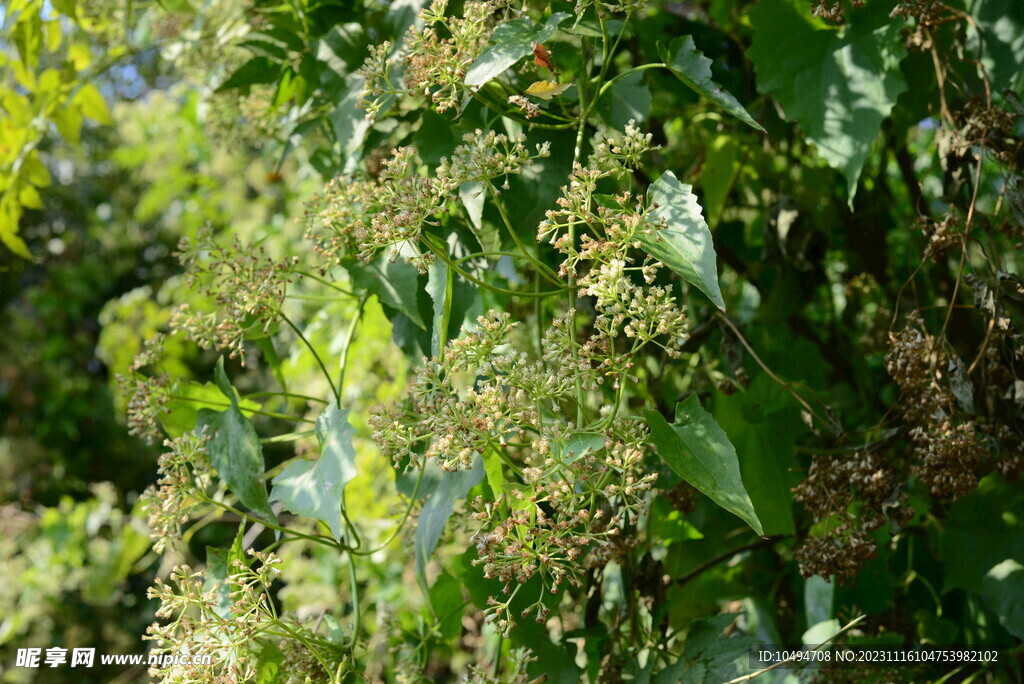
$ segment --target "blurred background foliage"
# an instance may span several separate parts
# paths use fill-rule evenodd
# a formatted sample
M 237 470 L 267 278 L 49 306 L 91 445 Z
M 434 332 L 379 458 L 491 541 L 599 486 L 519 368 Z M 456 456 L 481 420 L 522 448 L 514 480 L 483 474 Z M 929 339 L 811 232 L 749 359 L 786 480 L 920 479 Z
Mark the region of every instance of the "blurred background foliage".
M 13 682 L 56 676 L 10 668 L 15 647 L 85 644 L 106 652 L 141 652 L 154 609 L 144 589 L 178 561 L 203 564 L 207 546 L 230 546 L 233 525 L 203 525 L 174 554 L 153 554 L 137 496 L 154 479 L 159 448 L 128 434 L 117 380 L 153 333 L 166 329 L 176 306 L 210 304 L 186 284 L 175 254 L 179 240 L 209 226 L 219 242 L 259 243 L 276 256 L 307 256 L 301 220 L 308 198 L 339 172 L 372 171 L 398 142 L 415 142 L 425 163 L 434 164 L 487 115 L 471 108 L 459 120 L 400 108 L 371 126 L 354 105 L 362 85 L 355 73 L 373 45 L 402 35 L 424 3 L 235 0 L 127 2 L 14 0 L 3 9 L 0 114 L 0 321 L 0 529 L 0 678 Z M 914 479 L 906 486 L 915 517 L 872 532 L 879 551 L 846 585 L 803 576 L 794 555 L 799 541 L 831 525 L 809 517 L 789 492 L 806 478 L 813 457 L 872 444 L 895 461 L 906 460 L 906 429 L 889 416 L 901 393 L 885 370 L 894 318 L 918 308 L 930 329 L 946 332 L 952 355 L 969 360 L 983 348 L 994 296 L 1020 326 L 1019 299 L 997 292 L 1002 273 L 1019 278 L 1023 264 L 1020 98 L 1024 60 L 1024 9 L 1012 0 L 951 1 L 947 6 L 972 18 L 971 28 L 946 23 L 935 28 L 934 41 L 979 53 L 996 100 L 1017 116 L 998 154 L 980 155 L 975 234 L 969 260 L 985 283 L 960 285 L 960 252 L 941 253 L 922 271 L 930 236 L 919 227 L 920 218 L 967 212 L 975 159 L 954 153 L 944 135 L 931 55 L 913 51 L 895 64 L 904 86 L 877 136 L 870 137 L 858 182 L 834 170 L 792 120 L 796 106 L 763 82 L 757 50 L 795 15 L 811 22 L 806 3 L 709 1 L 653 4 L 626 39 L 621 67 L 657 54 L 656 40 L 688 34 L 712 61 L 714 75 L 768 130 L 762 137 L 678 86 L 671 74 L 653 70 L 599 113 L 609 125 L 642 120 L 661 146 L 652 164 L 694 184 L 714 237 L 731 325 L 718 321 L 706 299 L 688 298 L 696 328 L 684 371 L 663 376 L 649 390 L 670 414 L 675 398 L 696 390 L 741 455 L 743 476 L 772 543 L 738 543 L 735 521 L 707 501 L 665 486 L 652 503 L 648 526 L 650 573 L 677 578 L 663 593 L 675 628 L 723 611 L 743 612 L 745 633 L 765 642 L 800 642 L 868 613 L 867 641 L 1019 644 L 1024 632 L 1020 582 L 1001 582 L 990 570 L 1006 560 L 1024 564 L 1024 501 L 1018 484 L 990 471 L 959 501 L 935 498 Z M 365 409 L 402 396 L 409 362 L 423 349 L 393 308 L 372 298 L 363 313 L 344 397 L 356 429 L 358 476 L 347 488 L 348 506 L 380 537 L 392 528 L 400 502 L 389 466 L 369 440 Z M 368 627 L 373 676 L 391 679 L 383 664 L 390 629 L 403 635 L 402 655 L 439 682 L 465 672 L 471 653 L 486 650 L 479 620 L 439 629 L 409 570 L 408 549 L 393 545 L 373 558 L 363 580 L 376 621 Z M 346 568 L 339 555 L 314 546 L 282 548 L 289 579 L 276 597 L 283 608 L 311 621 L 351 601 Z M 306 346 L 255 344 L 255 363 L 230 368 L 249 410 L 309 412 L 303 402 L 266 403 L 256 393 L 285 379 L 293 393 L 323 397 L 327 389 Z M 295 286 L 287 307 L 314 347 L 338 354 L 356 305 L 304 280 Z M 162 363 L 182 394 L 209 399 L 216 354 L 171 337 Z M 511 180 L 532 200 L 514 208 L 517 220 L 535 223 L 565 180 L 556 173 Z M 482 594 L 460 546 L 454 544 L 439 553 L 444 562 L 436 592 Z M 1024 386 L 1018 369 L 1009 394 L 983 408 L 1012 430 L 1001 449 L 1020 448 Z M 969 58 L 950 61 L 953 109 L 964 109 L 983 89 Z M 298 444 L 265 444 L 269 467 L 314 447 L 311 437 Z M 261 435 L 281 432 L 274 416 L 256 415 Z M 896 4 L 870 1 L 868 10 L 882 17 Z M 740 562 L 704 567 L 707 561 L 734 553 Z M 811 419 L 806 404 L 821 412 L 824 425 Z M 1020 679 L 1011 667 L 992 676 Z M 137 682 L 139 669 L 116 675 Z

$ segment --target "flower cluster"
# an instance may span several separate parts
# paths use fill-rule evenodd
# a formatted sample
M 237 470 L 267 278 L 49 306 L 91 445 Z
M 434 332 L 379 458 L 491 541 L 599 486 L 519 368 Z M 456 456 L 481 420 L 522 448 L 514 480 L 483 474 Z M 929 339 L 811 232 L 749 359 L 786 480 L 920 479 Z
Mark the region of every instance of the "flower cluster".
M 151 535 L 155 540 L 154 550 L 161 554 L 168 543 L 180 539 L 182 526 L 190 520 L 192 511 L 202 502 L 196 494 L 208 491 L 212 482 L 212 472 L 206 450 L 208 436 L 194 432 L 190 432 L 172 440 L 167 440 L 163 443 L 169 450 L 159 457 L 158 468 L 161 476 L 157 483 L 146 490 L 140 498 L 143 509 L 147 514 Z
M 324 640 L 297 623 L 278 614 L 270 596 L 271 588 L 280 574 L 281 560 L 272 553 L 262 553 L 250 549 L 248 553 L 253 560 L 248 563 L 236 558 L 232 561 L 226 578 L 217 580 L 187 566 L 175 567 L 166 582 L 158 578 L 148 592 L 149 598 L 161 601 L 155 617 L 167 623 L 156 622 L 150 625 L 144 638 L 155 643 L 150 655 L 168 655 L 211 656 L 204 665 L 202 658 L 177 660 L 169 667 L 153 667 L 148 674 L 158 681 L 181 684 L 249 681 L 256 676 L 256 664 L 261 646 L 260 640 L 274 637 L 291 665 L 283 682 L 327 681 L 335 670 L 328 672 L 325 658 L 337 652 L 328 645 L 318 648 Z M 307 656 L 299 656 L 295 650 L 304 650 Z
M 169 375 L 163 372 L 145 373 L 144 369 L 148 366 L 157 366 L 163 356 L 163 348 L 166 337 L 163 333 L 159 333 L 144 342 L 143 350 L 135 356 L 129 367 L 129 375 L 118 374 L 116 378 L 118 389 L 121 395 L 128 398 L 127 411 L 127 420 L 130 434 L 152 443 L 160 439 L 159 417 L 169 412 L 167 405 L 171 397 L 171 381 Z
M 589 165 L 603 170 L 623 173 L 642 167 L 644 157 L 650 152 L 661 148 L 661 145 L 652 145 L 652 133 L 643 134 L 636 126 L 636 120 L 630 120 L 625 127 L 623 135 L 605 133 L 595 142 L 593 151 L 589 159 Z
M 489 503 L 478 497 L 473 504 L 473 518 L 481 523 L 473 539 L 485 577 L 501 579 L 506 597 L 492 599 L 488 615 L 503 632 L 514 624 L 511 606 L 519 585 L 538 576 L 543 595 L 521 613 L 543 620 L 547 613 L 542 597 L 564 585 L 578 586 L 587 564 L 585 556 L 639 521 L 657 477 L 645 469 L 646 428 L 638 421 L 616 418 L 613 406 L 606 405 L 583 431 L 560 420 L 561 411 L 578 403 L 577 389 L 586 394 L 599 390 L 604 371 L 596 347 L 589 347 L 593 359 L 583 359 L 585 346 L 574 342 L 569 332 L 571 316 L 560 319 L 546 334 L 544 358 L 534 361 L 526 353 L 513 351 L 516 326 L 509 314 L 491 312 L 478 318 L 475 328 L 449 343 L 440 355 L 424 363 L 413 382 L 408 404 L 394 409 L 376 409 L 371 419 L 374 440 L 396 464 L 411 463 L 423 467 L 418 455 L 423 454 L 447 471 L 468 469 L 481 457 L 511 473 L 507 484 Z
M 307 216 L 310 227 L 307 237 L 313 241 L 325 264 L 338 263 L 352 255 L 368 263 L 384 250 L 392 261 L 401 256 L 424 272 L 435 259 L 435 245 L 424 239 L 423 232 L 427 226 L 437 225 L 440 216 L 450 211 L 461 185 L 471 182 L 489 183 L 493 180 L 520 173 L 535 159 L 549 155 L 547 144 L 537 146 L 533 155 L 526 149 L 524 136 L 513 137 L 477 130 L 466 134 L 451 156 L 443 158 L 432 176 L 427 174 L 414 147 L 399 148 L 382 165 L 379 175 L 375 180 L 335 179 L 310 207 Z
M 877 549 L 870 534 L 888 521 L 896 527 L 906 524 L 915 514 L 907 504 L 907 494 L 900 489 L 905 476 L 893 463 L 876 452 L 859 451 L 846 457 L 818 456 L 814 458 L 806 479 L 794 489 L 794 498 L 805 506 L 815 525 L 826 527 L 824 534 L 808 538 L 796 554 L 802 574 L 828 576 L 833 574 L 842 580 L 853 578 L 863 562 L 875 556 Z
M 670 357 L 678 357 L 678 349 L 687 339 L 689 321 L 670 288 L 655 284 L 663 264 L 640 250 L 642 238 L 656 236 L 664 227 L 664 221 L 626 192 L 611 198 L 597 196 L 597 182 L 612 172 L 577 166 L 557 202 L 558 209 L 548 211 L 538 230 L 538 240 L 545 240 L 565 257 L 558 271 L 582 297 L 593 297 L 598 316 L 593 346 L 614 352 L 616 338 L 622 333 L 630 342 L 629 352 L 618 356 L 612 353 L 603 361 L 609 373 L 618 376 L 630 368 L 630 358 L 650 342 L 662 347 Z
M 453 108 L 460 112 L 462 99 L 469 96 L 464 81 L 468 69 L 487 46 L 494 28 L 500 19 L 508 17 L 510 3 L 506 0 L 469 1 L 465 3 L 461 17 L 445 16 L 449 0 L 435 0 L 419 14 L 424 27 L 414 26 L 410 28 L 401 48 L 397 52 L 389 42 L 374 47 L 360 72 L 365 84 L 360 95 L 360 105 L 372 120 L 398 96 L 422 93 L 440 113 Z
M 273 260 L 260 246 L 244 246 L 236 239 L 232 247 L 221 247 L 214 242 L 211 228 L 200 230 L 195 239 L 183 238 L 179 245 L 178 257 L 187 270 L 186 284 L 213 298 L 218 306 L 215 312 L 198 312 L 183 303 L 172 318 L 171 327 L 180 331 L 202 348 L 228 350 L 232 358 L 239 358 L 244 366 L 246 359 L 244 340 L 248 337 L 268 333 L 273 325 L 280 320 L 280 310 L 299 258 Z
M 913 472 L 927 485 L 934 496 L 958 498 L 972 491 L 977 485 L 979 467 L 986 458 L 986 451 L 979 442 L 973 421 L 956 419 L 957 399 L 952 390 L 943 380 L 945 368 L 951 368 L 949 355 L 936 338 L 925 332 L 919 315 L 911 314 L 904 330 L 891 336 L 891 350 L 886 357 L 886 369 L 901 388 L 901 409 L 906 420 L 912 426 L 910 434 L 915 446 L 915 455 L 918 461 Z

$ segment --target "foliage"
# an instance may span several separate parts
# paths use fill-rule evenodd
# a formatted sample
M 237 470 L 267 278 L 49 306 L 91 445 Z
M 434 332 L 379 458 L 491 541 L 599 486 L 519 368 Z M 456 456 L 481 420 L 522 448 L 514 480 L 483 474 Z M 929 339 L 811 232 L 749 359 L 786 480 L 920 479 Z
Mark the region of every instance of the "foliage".
M 1006 664 L 964 666 L 956 675 L 994 681 L 1019 676 L 1021 617 L 1022 320 L 1024 15 L 1015 2 L 700 2 L 684 17 L 675 4 L 627 2 L 265 2 L 104 7 L 88 22 L 78 5 L 21 3 L 4 17 L 16 84 L 3 94 L 13 157 L 2 168 L 9 219 L 0 233 L 14 254 L 33 254 L 19 223 L 51 176 L 38 171 L 68 155 L 67 111 L 123 129 L 112 161 L 143 173 L 140 202 L 116 201 L 118 224 L 150 223 L 166 270 L 174 241 L 181 275 L 119 289 L 102 316 L 101 357 L 120 378 L 131 432 L 165 444 L 156 482 L 134 479 L 163 568 L 150 595 L 160 603 L 147 637 L 157 652 L 217 653 L 213 669 L 154 668 L 162 681 L 580 681 L 723 681 L 749 674 L 748 643 L 820 643 L 862 615 L 840 638 L 850 643 L 995 644 L 1008 648 Z M 181 78 L 168 97 L 106 109 L 94 74 L 64 67 L 56 100 L 40 90 L 50 58 L 74 65 L 74 42 L 31 47 L 67 28 L 110 61 L 159 50 L 158 65 Z M 171 112 L 164 135 L 139 132 L 144 107 Z M 290 199 L 313 186 L 301 230 Z M 264 182 L 236 186 L 250 156 Z M 913 672 L 916 681 L 949 674 L 938 665 Z

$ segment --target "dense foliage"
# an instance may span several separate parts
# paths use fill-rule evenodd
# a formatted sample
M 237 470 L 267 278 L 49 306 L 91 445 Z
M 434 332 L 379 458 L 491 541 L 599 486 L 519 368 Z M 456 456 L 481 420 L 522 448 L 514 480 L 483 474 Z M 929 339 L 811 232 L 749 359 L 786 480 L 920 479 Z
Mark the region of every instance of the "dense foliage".
M 738 679 L 836 678 L 837 672 L 751 671 L 748 645 L 821 643 L 998 645 L 1001 661 L 837 674 L 880 681 L 1017 680 L 1024 632 L 1024 324 L 1024 5 L 1011 0 L 605 2 L 232 0 L 117 3 L 17 0 L 4 9 L 0 136 L 1 299 L 9 334 L 0 341 L 5 573 L 0 648 L 63 646 L 213 655 L 211 664 L 149 669 L 155 681 L 376 681 L 723 682 Z M 37 673 L 12 667 L 3 681 L 27 681 Z

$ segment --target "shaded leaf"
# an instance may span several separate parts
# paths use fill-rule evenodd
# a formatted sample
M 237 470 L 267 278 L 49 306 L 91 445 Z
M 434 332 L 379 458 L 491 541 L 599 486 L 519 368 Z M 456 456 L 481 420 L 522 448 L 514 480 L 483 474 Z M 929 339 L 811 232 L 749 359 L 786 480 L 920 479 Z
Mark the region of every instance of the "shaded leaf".
M 598 111 L 602 117 L 609 125 L 618 130 L 622 130 L 632 119 L 639 123 L 646 120 L 650 112 L 652 100 L 650 89 L 644 81 L 644 74 L 640 72 L 635 72 L 615 81 L 598 103 Z
M 731 396 L 716 393 L 714 405 L 715 419 L 728 435 L 738 454 L 742 479 L 766 534 L 794 534 L 794 525 L 791 488 L 797 485 L 801 478 L 793 448 L 797 438 L 806 429 L 800 418 L 799 411 L 789 395 L 764 373 L 757 375 L 747 390 L 737 392 Z
M 241 411 L 237 395 L 229 383 L 223 369 L 223 357 L 218 362 L 216 373 L 217 383 L 231 404 L 227 410 L 220 411 L 204 408 L 198 411 L 197 429 L 207 431 L 211 438 L 206 447 L 211 463 L 221 478 L 244 506 L 274 521 L 275 517 L 270 508 L 264 479 L 265 463 L 259 438 L 252 424 Z
M 420 310 L 418 294 L 421 289 L 419 281 L 419 273 L 415 267 L 403 260 L 401 256 L 392 263 L 387 254 L 382 253 L 370 265 L 359 261 L 353 261 L 344 265 L 357 288 L 368 290 L 377 296 L 381 304 L 401 312 L 411 321 L 423 330 L 427 330 L 427 324 Z
M 251 59 L 240 67 L 217 88 L 217 93 L 233 89 L 247 88 L 252 85 L 275 83 L 281 76 L 281 68 L 271 60 L 265 57 L 258 56 Z
M 340 409 L 332 402 L 317 419 L 315 428 L 321 451 L 320 459 L 313 461 L 305 460 L 290 464 L 273 481 L 272 500 L 279 501 L 291 512 L 320 520 L 327 524 L 336 540 L 340 541 L 343 532 L 341 510 L 343 492 L 346 485 L 356 476 L 355 451 L 352 441 L 353 429 L 348 420 L 349 411 Z
M 728 636 L 722 633 L 736 620 L 736 614 L 727 613 L 694 621 L 687 631 L 683 654 L 675 663 L 655 675 L 652 681 L 656 684 L 702 684 L 706 682 L 725 682 L 748 672 L 748 649 L 755 641 L 750 635 L 734 632 Z
M 499 25 L 494 32 L 490 46 L 477 58 L 466 74 L 465 82 L 467 86 L 478 88 L 485 84 L 528 55 L 533 55 L 534 43 L 543 43 L 553 36 L 561 23 L 570 17 L 567 13 L 561 12 L 552 15 L 542 26 L 537 27 L 530 18 L 519 19 Z
M 900 22 L 890 21 L 884 8 L 876 4 L 859 13 L 856 21 L 839 28 L 829 27 L 811 16 L 805 3 L 796 4 L 790 0 L 762 0 L 751 11 L 751 21 L 756 31 L 748 54 L 755 65 L 759 92 L 773 94 L 784 109 L 787 118 L 797 123 L 827 162 L 845 176 L 848 186 L 848 201 L 852 205 L 861 171 L 881 127 L 907 85 L 898 65 L 906 53 L 899 35 Z M 801 49 L 780 49 L 780 36 Z
M 763 127 L 755 121 L 734 96 L 713 80 L 711 68 L 712 61 L 697 49 L 691 35 L 674 39 L 662 56 L 670 71 L 685 84 L 700 95 L 709 99 L 728 113 L 757 130 L 764 132 Z
M 425 584 L 425 569 L 428 561 L 442 535 L 447 522 L 453 511 L 457 501 L 466 497 L 469 491 L 484 479 L 485 471 L 481 458 L 477 457 L 471 469 L 443 473 L 438 484 L 424 505 L 419 517 L 414 546 L 417 576 L 421 584 Z
M 705 494 L 720 506 L 743 519 L 760 535 L 765 534 L 741 479 L 737 454 L 727 436 L 711 415 L 701 405 L 696 394 L 677 404 L 675 422 L 670 425 L 659 412 L 649 409 L 643 411 L 651 432 L 651 437 L 664 461 L 678 475 Z
M 673 173 L 667 171 L 650 186 L 647 196 L 649 203 L 658 205 L 652 212 L 667 222 L 667 227 L 654 236 L 641 236 L 640 240 L 645 251 L 652 255 L 707 295 L 716 306 L 724 311 L 725 307 L 717 276 L 716 255 L 710 231 L 702 215 L 700 207 L 690 185 L 680 183 Z
M 992 608 L 1004 628 L 1016 637 L 1024 639 L 1024 565 L 1013 559 L 1007 559 L 996 565 L 988 571 L 983 581 L 983 587 Z

